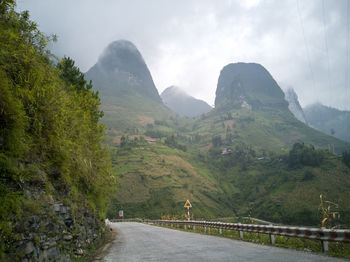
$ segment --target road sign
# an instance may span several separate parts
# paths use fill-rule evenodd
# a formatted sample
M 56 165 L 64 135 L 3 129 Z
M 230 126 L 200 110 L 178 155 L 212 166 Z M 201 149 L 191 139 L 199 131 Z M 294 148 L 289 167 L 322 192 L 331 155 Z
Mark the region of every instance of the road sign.
M 192 206 L 189 200 L 187 200 L 184 206 L 186 208 L 192 207 Z
M 123 210 L 120 210 L 119 213 L 119 217 L 123 217 Z

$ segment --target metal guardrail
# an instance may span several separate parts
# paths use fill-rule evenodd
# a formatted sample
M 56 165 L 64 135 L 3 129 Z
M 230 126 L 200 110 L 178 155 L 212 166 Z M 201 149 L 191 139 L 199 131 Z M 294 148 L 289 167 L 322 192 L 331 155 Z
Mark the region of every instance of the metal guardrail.
M 168 220 L 144 220 L 145 223 L 149 223 L 169 225 L 173 225 L 184 226 L 185 230 L 188 226 L 192 226 L 195 229 L 196 226 L 204 228 L 204 232 L 206 232 L 206 228 L 218 228 L 221 235 L 222 229 L 226 229 L 238 231 L 241 239 L 243 236 L 243 232 L 249 232 L 258 233 L 269 234 L 270 238 L 271 244 L 275 244 L 275 235 L 309 239 L 318 240 L 322 241 L 323 252 L 328 252 L 328 241 L 337 242 L 341 242 L 350 243 L 350 230 L 334 229 L 317 228 L 295 227 L 284 226 L 264 225 L 243 224 L 239 223 L 232 223 L 212 222 L 202 221 Z
M 143 222 L 143 220 L 139 218 L 131 218 L 127 219 L 111 219 L 110 222 Z

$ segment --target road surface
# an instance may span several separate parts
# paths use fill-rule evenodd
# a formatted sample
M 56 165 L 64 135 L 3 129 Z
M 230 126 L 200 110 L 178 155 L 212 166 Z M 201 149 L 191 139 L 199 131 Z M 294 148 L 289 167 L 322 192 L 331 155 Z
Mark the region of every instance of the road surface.
M 104 262 L 119 261 L 125 262 L 132 261 L 189 261 L 193 262 L 198 261 L 202 262 L 209 261 L 237 261 L 242 262 L 246 261 L 287 262 L 291 261 L 306 262 L 315 261 L 319 262 L 330 261 L 349 261 L 334 258 L 322 255 L 269 246 L 259 245 L 242 241 L 194 233 L 175 230 L 137 223 L 129 222 L 111 223 L 111 227 L 116 233 L 116 237 L 107 251 L 96 257 L 94 261 Z

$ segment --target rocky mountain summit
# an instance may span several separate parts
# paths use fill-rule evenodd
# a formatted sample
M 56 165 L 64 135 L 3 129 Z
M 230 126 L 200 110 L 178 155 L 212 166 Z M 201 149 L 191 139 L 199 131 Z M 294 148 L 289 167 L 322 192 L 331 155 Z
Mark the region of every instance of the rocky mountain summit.
M 234 63 L 226 65 L 221 71 L 219 78 L 216 92 L 215 107 L 222 106 L 234 108 L 238 108 L 245 107 L 254 110 L 260 110 L 268 108 L 280 108 L 287 109 L 287 103 L 284 99 L 284 93 L 270 74 L 262 65 L 254 63 Z
M 91 68 L 90 68 L 86 74 L 86 79 L 93 81 L 94 88 L 100 92 L 102 96 L 107 95 L 117 96 L 136 93 L 152 99 L 156 101 L 161 102 L 158 92 L 155 86 L 149 70 L 141 54 L 132 42 L 125 40 L 119 40 L 110 43 L 100 56 L 96 64 Z
M 192 117 L 196 117 L 208 112 L 212 109 L 205 101 L 197 99 L 189 95 L 182 90 L 178 87 L 174 86 L 170 86 L 162 92 L 161 97 L 164 104 L 174 112 L 179 114 L 183 116 Z
M 293 88 L 288 88 L 285 92 L 285 99 L 288 103 L 289 104 L 288 107 L 289 109 L 298 120 L 304 123 L 307 123 L 304 112 L 298 100 L 298 97 Z

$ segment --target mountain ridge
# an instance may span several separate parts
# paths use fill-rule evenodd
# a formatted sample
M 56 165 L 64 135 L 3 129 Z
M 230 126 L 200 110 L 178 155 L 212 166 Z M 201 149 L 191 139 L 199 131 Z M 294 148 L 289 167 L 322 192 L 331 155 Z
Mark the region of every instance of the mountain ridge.
M 287 107 L 287 103 L 284 99 L 284 94 L 269 72 L 261 65 L 256 63 L 244 63 L 240 62 L 238 63 L 231 63 L 223 67 L 220 73 L 216 90 L 215 107 L 225 106 L 224 105 L 235 108 L 239 108 L 245 105 L 253 110 L 262 110 L 267 107 L 271 108 L 280 108 L 284 109 Z
M 161 99 L 155 86 L 150 72 L 141 54 L 132 42 L 125 40 L 119 40 L 111 43 L 106 47 L 100 56 L 96 64 L 91 67 L 85 74 L 85 77 L 89 80 L 93 80 L 95 89 L 99 91 L 102 96 L 107 95 L 117 96 L 120 95 L 136 93 L 142 94 L 155 101 L 161 103 Z
M 162 214 L 177 216 L 183 212 L 183 204 L 188 198 L 196 208 L 193 213 L 195 217 L 208 218 L 219 216 L 237 216 L 246 215 L 253 209 L 252 215 L 278 222 L 314 224 L 318 221 L 312 210 L 318 209 L 319 190 L 328 192 L 332 198 L 338 195 L 331 188 L 339 187 L 343 193 L 348 183 L 346 179 L 339 183 L 348 170 L 338 157 L 334 158 L 331 152 L 319 148 L 328 148 L 331 143 L 339 154 L 350 145 L 315 130 L 296 119 L 289 109 L 282 90 L 269 72 L 262 65 L 238 63 L 225 66 L 218 79 L 216 107 L 207 113 L 193 119 L 182 117 L 170 111 L 163 103 L 156 101 L 145 92 L 126 92 L 118 96 L 111 95 L 102 97 L 102 107 L 105 112 L 104 122 L 108 128 L 108 143 L 112 149 L 113 170 L 119 175 L 119 191 L 109 210 L 109 216 L 116 216 L 119 210 L 124 210 L 128 217 L 132 216 L 157 218 Z M 296 204 L 296 208 L 290 211 L 289 200 Z M 344 219 L 350 216 L 350 211 L 346 210 Z M 334 168 L 339 171 L 333 174 Z
M 162 99 L 164 104 L 173 111 L 183 116 L 192 117 L 197 117 L 208 112 L 212 109 L 205 101 L 195 98 L 189 95 L 183 90 L 176 86 L 170 86 L 164 90 L 161 94 Z
M 326 134 L 336 137 L 345 141 L 350 142 L 350 111 L 342 110 L 326 106 L 320 103 L 315 103 L 304 108 L 305 115 L 308 122 L 310 126 Z

